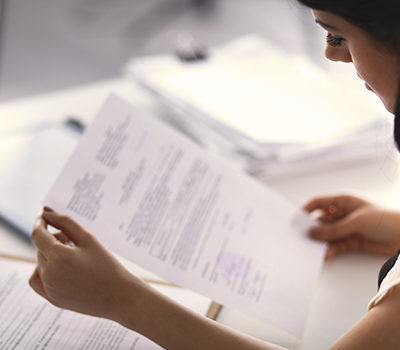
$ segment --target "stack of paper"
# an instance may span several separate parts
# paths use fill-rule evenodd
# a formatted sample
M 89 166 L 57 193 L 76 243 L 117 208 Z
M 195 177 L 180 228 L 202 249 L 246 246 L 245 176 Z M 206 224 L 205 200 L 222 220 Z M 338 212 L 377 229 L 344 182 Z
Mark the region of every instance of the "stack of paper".
M 387 118 L 382 118 L 382 111 L 374 101 L 334 80 L 326 73 L 301 57 L 287 55 L 257 36 L 247 36 L 210 51 L 210 56 L 205 60 L 186 63 L 171 55 L 156 56 L 133 59 L 128 65 L 129 76 L 173 110 L 175 124 L 205 145 L 215 147 L 238 158 L 248 172 L 273 174 L 290 171 L 301 166 L 309 167 L 375 157 L 388 149 Z

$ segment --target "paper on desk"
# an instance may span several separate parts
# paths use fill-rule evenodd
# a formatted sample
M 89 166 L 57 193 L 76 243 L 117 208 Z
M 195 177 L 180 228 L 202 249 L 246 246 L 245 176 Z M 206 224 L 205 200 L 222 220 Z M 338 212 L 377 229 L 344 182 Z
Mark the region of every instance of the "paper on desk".
M 310 218 L 279 195 L 248 176 L 238 172 L 222 159 L 218 159 L 178 132 L 115 97 L 111 97 L 102 109 L 43 203 L 73 217 L 89 230 L 95 233 L 110 249 L 166 279 L 202 294 L 220 303 L 249 313 L 298 337 L 302 335 L 313 290 L 323 259 L 323 246 L 308 239 L 305 232 L 312 223 Z
M 32 264 L 0 259 L 0 322 L 2 326 L 0 334 L 0 349 L 22 349 L 26 350 L 43 349 L 107 349 L 118 350 L 122 349 L 153 350 L 162 348 L 141 335 L 123 327 L 116 323 L 105 319 L 88 316 L 57 308 L 38 295 L 29 287 L 28 280 L 33 270 Z

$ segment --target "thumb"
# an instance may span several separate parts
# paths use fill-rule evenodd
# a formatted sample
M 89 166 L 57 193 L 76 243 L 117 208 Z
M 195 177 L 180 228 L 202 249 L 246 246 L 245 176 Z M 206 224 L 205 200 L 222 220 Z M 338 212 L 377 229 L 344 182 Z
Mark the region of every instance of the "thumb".
M 73 241 L 78 246 L 83 244 L 91 234 L 88 232 L 75 221 L 71 218 L 67 216 L 58 213 L 54 211 L 46 211 L 41 215 L 47 223 L 56 228 L 62 231 L 66 237 Z
M 319 240 L 326 241 L 330 241 L 339 239 L 358 232 L 359 228 L 357 217 L 358 216 L 350 215 L 342 219 L 340 219 L 334 222 L 325 223 L 315 227 L 311 228 L 309 233 L 312 238 Z
M 47 299 L 47 295 L 46 293 L 42 282 L 38 271 L 38 268 L 36 267 L 32 275 L 29 280 L 29 283 L 32 289 L 37 293 L 43 297 Z

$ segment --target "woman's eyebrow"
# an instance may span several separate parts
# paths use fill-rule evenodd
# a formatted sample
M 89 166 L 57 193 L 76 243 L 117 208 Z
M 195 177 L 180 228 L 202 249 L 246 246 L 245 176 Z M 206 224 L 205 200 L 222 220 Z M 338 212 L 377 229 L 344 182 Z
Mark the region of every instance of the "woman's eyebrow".
M 338 29 L 333 26 L 327 24 L 317 19 L 316 18 L 315 23 L 316 23 L 323 27 L 324 28 L 328 30 L 332 30 L 337 31 L 337 30 Z

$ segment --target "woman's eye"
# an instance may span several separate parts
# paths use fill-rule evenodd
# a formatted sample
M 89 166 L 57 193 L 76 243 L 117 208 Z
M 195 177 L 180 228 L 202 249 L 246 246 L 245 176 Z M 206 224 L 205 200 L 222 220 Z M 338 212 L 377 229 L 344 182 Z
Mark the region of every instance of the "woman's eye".
M 340 46 L 342 43 L 344 39 L 345 38 L 338 37 L 328 32 L 326 40 L 328 44 L 334 47 Z

